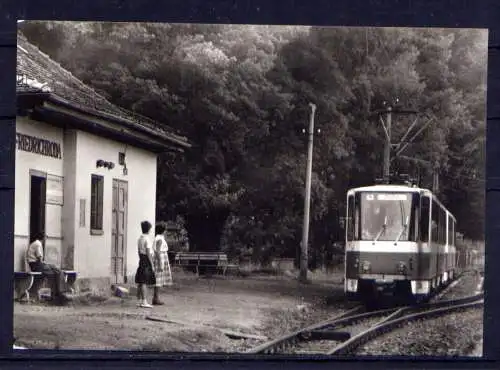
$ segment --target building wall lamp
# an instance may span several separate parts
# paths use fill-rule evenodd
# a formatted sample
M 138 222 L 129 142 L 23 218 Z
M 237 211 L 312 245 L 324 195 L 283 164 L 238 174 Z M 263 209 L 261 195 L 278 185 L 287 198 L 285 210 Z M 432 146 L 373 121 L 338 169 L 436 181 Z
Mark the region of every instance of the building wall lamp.
M 96 161 L 96 168 L 100 168 L 101 167 L 109 169 L 107 170 L 112 170 L 115 166 L 116 165 L 112 162 L 108 162 L 101 159 L 100 159 Z
M 123 166 L 123 174 L 124 176 L 128 175 L 128 171 L 126 163 L 126 156 L 125 152 L 120 152 L 118 158 L 118 163 Z

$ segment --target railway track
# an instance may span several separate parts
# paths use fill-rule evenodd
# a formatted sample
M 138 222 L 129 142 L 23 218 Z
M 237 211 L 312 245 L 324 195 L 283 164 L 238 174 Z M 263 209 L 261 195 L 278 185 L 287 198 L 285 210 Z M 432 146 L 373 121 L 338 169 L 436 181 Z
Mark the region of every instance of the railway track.
M 331 319 L 304 328 L 253 348 L 246 353 L 252 354 L 313 354 L 336 355 L 348 355 L 367 342 L 383 334 L 394 330 L 412 321 L 428 319 L 458 311 L 481 307 L 483 303 L 484 294 L 480 293 L 470 297 L 429 303 L 416 306 L 408 306 L 372 311 L 368 311 L 362 306 L 357 307 Z

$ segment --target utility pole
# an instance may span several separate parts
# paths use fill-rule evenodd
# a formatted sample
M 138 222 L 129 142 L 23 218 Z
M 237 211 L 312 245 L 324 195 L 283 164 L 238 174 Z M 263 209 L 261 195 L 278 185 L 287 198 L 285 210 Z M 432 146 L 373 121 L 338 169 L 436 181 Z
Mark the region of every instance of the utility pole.
M 384 154 L 384 166 L 383 177 L 385 182 L 388 183 L 390 182 L 390 174 L 391 152 L 391 148 L 392 144 L 391 139 L 392 114 L 392 107 L 388 107 L 387 112 L 387 120 L 385 130 L 386 136 L 386 140 Z
M 391 104 L 385 110 L 377 111 L 376 113 L 384 130 L 385 137 L 383 171 L 383 181 L 390 184 L 391 164 L 394 160 L 399 158 L 429 165 L 431 164 L 426 161 L 402 155 L 408 147 L 434 120 L 434 117 L 429 117 L 426 123 L 418 129 L 416 133 L 412 134 L 417 125 L 418 120 L 418 116 L 408 128 L 406 132 L 396 145 L 392 143 L 392 115 L 395 114 L 412 115 L 419 114 L 419 112 L 411 109 L 401 109 L 396 106 L 400 99 L 396 98 L 394 104 L 396 104 L 395 110 Z M 384 113 L 386 115 L 386 119 L 381 118 Z M 438 185 L 438 177 L 434 182 Z M 408 138 L 411 134 L 412 138 Z
M 304 204 L 303 236 L 302 237 L 300 261 L 300 268 L 299 281 L 305 283 L 307 282 L 308 261 L 308 244 L 309 222 L 310 205 L 311 185 L 312 168 L 313 150 L 314 124 L 314 118 L 316 109 L 316 105 L 312 103 L 309 103 L 311 110 L 308 134 L 308 151 L 306 175 L 305 199 Z

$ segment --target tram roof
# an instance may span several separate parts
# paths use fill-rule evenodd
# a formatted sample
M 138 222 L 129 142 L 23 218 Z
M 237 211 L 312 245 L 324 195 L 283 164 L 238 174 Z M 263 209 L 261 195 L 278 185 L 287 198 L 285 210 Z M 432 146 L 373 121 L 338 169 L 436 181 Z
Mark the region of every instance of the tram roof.
M 423 191 L 431 193 L 430 190 L 423 188 L 404 185 L 381 184 L 369 186 L 354 188 L 350 189 L 349 192 L 354 191 L 352 192 L 365 191 L 371 191 L 392 192 L 421 192 Z

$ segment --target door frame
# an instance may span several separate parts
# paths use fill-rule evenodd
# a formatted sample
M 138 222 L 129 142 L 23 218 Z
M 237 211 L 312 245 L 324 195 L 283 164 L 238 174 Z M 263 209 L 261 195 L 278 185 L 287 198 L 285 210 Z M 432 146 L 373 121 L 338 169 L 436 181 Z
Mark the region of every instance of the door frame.
M 37 177 L 45 179 L 45 188 L 46 186 L 47 178 L 47 172 L 42 171 L 33 169 L 29 169 L 29 192 L 28 196 L 29 200 L 28 204 L 29 204 L 28 230 L 28 242 L 29 244 L 32 236 L 31 233 L 31 212 L 32 190 L 32 177 Z M 43 251 L 45 255 L 45 248 L 46 230 L 47 208 L 46 198 L 46 194 L 45 195 L 44 208 L 43 212 L 44 222 L 43 220 L 44 226 L 44 233 L 45 237 L 42 241 Z M 45 191 L 46 192 L 46 187 Z
M 111 266 L 113 269 L 113 260 L 112 262 L 114 252 L 113 247 L 117 245 L 118 240 L 117 236 L 118 232 L 115 235 L 113 235 L 113 212 L 116 212 L 117 214 L 115 218 L 116 225 L 114 225 L 116 229 L 118 231 L 118 221 L 119 220 L 118 213 L 115 209 L 115 194 L 114 194 L 116 186 L 117 191 L 121 184 L 125 184 L 125 198 L 124 221 L 125 228 L 123 238 L 124 247 L 123 254 L 123 274 L 122 278 L 123 282 L 127 284 L 127 251 L 128 253 L 127 245 L 128 223 L 128 212 L 129 204 L 128 189 L 129 185 L 128 181 L 117 178 L 112 178 L 112 205 L 111 209 L 112 213 L 111 222 L 111 238 L 112 236 L 111 245 Z M 117 284 L 122 281 L 115 281 L 121 279 L 117 279 L 116 270 L 112 271 L 112 275 L 113 283 Z M 118 190 L 117 198 L 117 207 L 119 200 L 119 191 Z

